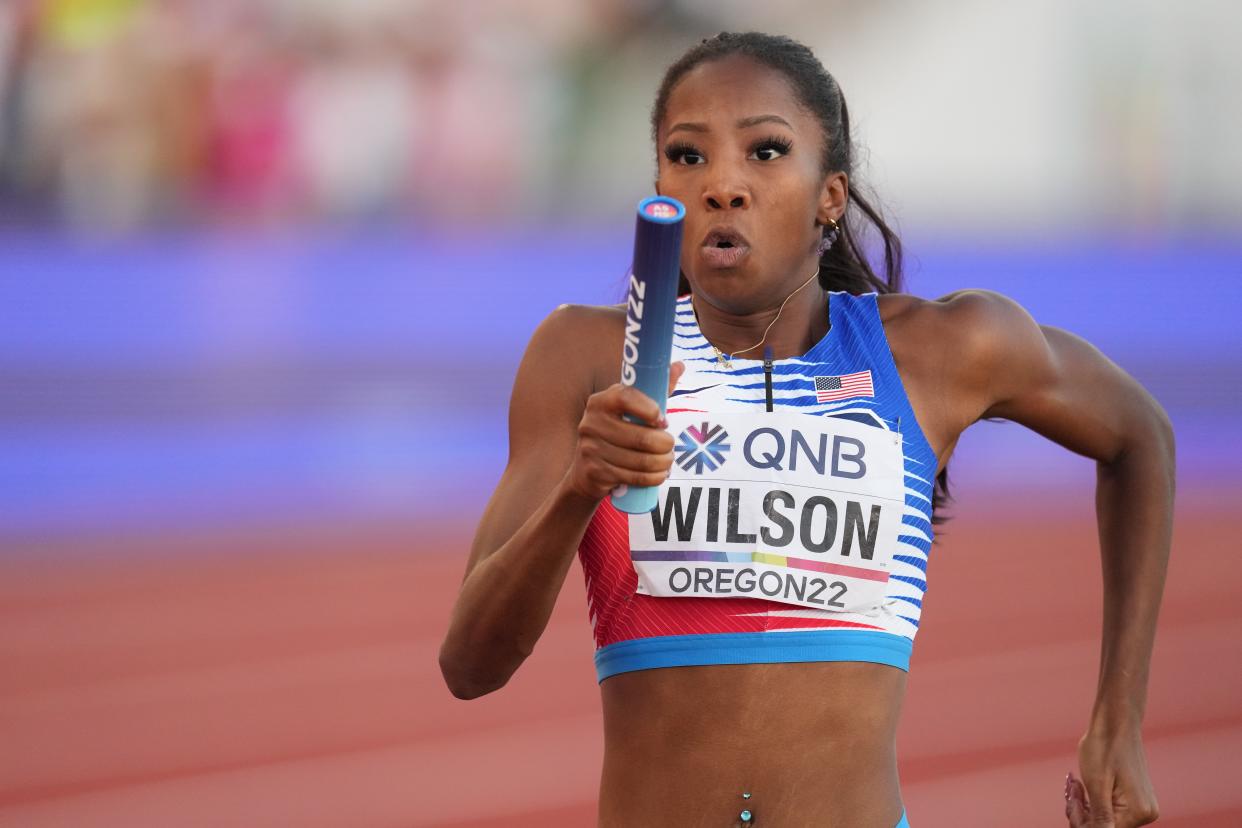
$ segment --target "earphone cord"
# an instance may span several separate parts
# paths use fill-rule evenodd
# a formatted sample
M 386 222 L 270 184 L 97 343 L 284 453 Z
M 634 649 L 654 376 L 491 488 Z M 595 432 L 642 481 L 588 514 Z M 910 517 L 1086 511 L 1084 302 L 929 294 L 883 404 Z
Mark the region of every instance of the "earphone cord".
M 755 344 L 747 348 L 734 352 L 726 357 L 722 353 L 714 344 L 712 346 L 718 357 L 722 357 L 730 359 L 740 354 L 757 348 L 765 342 L 768 334 L 780 316 L 787 302 L 798 292 L 805 287 L 818 276 L 821 268 L 817 268 L 814 274 L 801 285 L 789 294 L 782 303 L 777 314 L 765 330 L 763 337 Z M 697 310 L 695 310 L 696 324 L 698 321 Z

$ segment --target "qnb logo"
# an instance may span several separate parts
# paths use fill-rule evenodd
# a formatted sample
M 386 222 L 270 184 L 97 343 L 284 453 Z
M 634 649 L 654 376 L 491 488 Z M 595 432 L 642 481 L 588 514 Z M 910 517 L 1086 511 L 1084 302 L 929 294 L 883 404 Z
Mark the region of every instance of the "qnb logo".
M 687 470 L 693 469 L 695 474 L 702 474 L 704 470 L 714 471 L 722 466 L 730 447 L 727 441 L 728 433 L 719 425 L 713 427 L 704 421 L 699 427 L 689 426 L 680 433 L 676 449 L 678 466 Z

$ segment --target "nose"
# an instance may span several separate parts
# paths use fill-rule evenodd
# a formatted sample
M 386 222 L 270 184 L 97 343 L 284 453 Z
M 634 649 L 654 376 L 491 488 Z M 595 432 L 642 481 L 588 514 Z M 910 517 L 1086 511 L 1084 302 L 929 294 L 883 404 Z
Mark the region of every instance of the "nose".
M 728 208 L 733 209 L 744 209 L 750 207 L 751 197 L 749 189 L 741 179 L 735 170 L 725 168 L 718 170 L 717 175 L 708 180 L 702 194 L 703 205 L 709 210 L 720 210 Z

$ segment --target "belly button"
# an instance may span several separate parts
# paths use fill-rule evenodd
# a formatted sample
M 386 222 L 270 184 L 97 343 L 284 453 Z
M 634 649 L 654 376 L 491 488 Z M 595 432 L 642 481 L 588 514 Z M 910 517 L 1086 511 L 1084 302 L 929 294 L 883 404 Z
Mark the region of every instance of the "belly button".
M 754 824 L 752 811 L 748 808 L 741 810 L 739 817 L 739 821 L 735 824 L 735 828 L 751 828 Z M 752 795 L 750 792 L 743 792 L 741 797 L 745 800 L 750 800 Z

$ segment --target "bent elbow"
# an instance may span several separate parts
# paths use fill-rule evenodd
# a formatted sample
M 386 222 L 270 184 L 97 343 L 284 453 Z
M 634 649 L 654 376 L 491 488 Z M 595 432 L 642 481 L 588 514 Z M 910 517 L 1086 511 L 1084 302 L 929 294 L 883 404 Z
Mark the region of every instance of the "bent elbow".
M 1162 465 L 1168 469 L 1168 473 L 1172 474 L 1175 467 L 1176 440 L 1172 422 L 1164 408 L 1153 401 L 1143 428 L 1136 434 L 1136 443 L 1143 445 L 1148 453 L 1157 458 Z
M 1161 406 L 1157 411 L 1157 429 L 1162 441 L 1166 456 L 1171 467 L 1175 464 L 1176 444 L 1174 431 L 1172 423 L 1166 411 Z
M 1147 405 L 1127 421 L 1114 453 L 1101 461 L 1110 464 L 1129 462 L 1142 457 L 1144 463 L 1156 463 L 1172 472 L 1175 466 L 1175 435 L 1172 422 L 1164 408 L 1149 396 Z
M 460 659 L 453 658 L 442 649 L 439 658 L 439 666 L 446 685 L 452 695 L 461 700 L 471 700 L 492 693 L 507 684 L 507 677 L 479 676 L 477 670 L 472 670 L 462 665 Z
M 464 680 L 449 680 L 446 676 L 446 684 L 451 694 L 459 700 L 472 700 L 489 694 L 503 687 L 504 682 L 483 684 Z
M 447 686 L 451 694 L 457 699 L 466 701 L 476 699 L 487 694 L 498 688 L 486 688 L 466 682 L 446 680 Z

